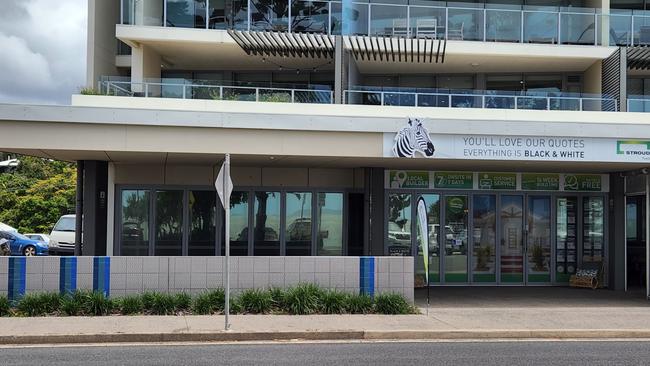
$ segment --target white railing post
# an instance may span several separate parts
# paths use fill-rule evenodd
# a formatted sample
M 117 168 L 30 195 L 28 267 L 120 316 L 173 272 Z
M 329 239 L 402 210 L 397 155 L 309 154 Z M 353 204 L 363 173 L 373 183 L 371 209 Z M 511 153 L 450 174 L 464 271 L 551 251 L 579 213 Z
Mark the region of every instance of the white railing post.
M 557 40 L 557 44 L 560 45 L 561 43 L 561 11 L 558 11 L 558 31 L 557 35 L 558 39 Z
M 411 38 L 411 31 L 410 14 L 410 5 L 407 5 L 407 38 Z
M 484 110 L 485 106 L 485 95 L 481 95 L 481 108 L 483 108 Z
M 594 45 L 598 46 L 598 15 L 596 12 L 594 15 L 594 27 L 595 31 L 594 38 Z
M 292 6 L 292 0 L 285 0 L 288 4 L 288 33 L 292 33 L 292 10 L 291 12 Z M 301 0 L 297 0 L 299 1 Z
M 255 101 L 258 102 L 259 102 L 259 88 L 255 88 Z
M 417 106 L 415 107 L 419 106 L 418 102 L 419 100 L 418 95 L 420 94 L 416 93 L 415 94 L 415 105 L 413 106 Z
M 631 15 L 631 22 L 630 37 L 630 46 L 633 47 L 634 45 L 634 15 Z
M 219 94 L 220 100 L 223 100 L 224 99 L 223 90 L 223 86 L 220 86 L 219 89 Z
M 252 18 L 251 20 L 252 3 L 251 0 L 247 0 L 247 30 L 250 31 L 252 27 L 251 22 Z
M 584 110 L 583 100 L 584 100 L 583 98 L 579 98 L 579 110 L 582 111 Z
M 485 7 L 483 10 L 483 41 L 485 42 L 487 39 L 487 34 L 486 36 L 487 30 L 487 10 Z M 496 32 L 495 34 L 495 42 L 496 40 Z
M 334 102 L 334 92 L 332 91 L 330 91 L 330 102 L 328 103 L 333 104 Z M 345 91 L 344 93 L 344 99 L 345 97 Z M 343 103 L 345 103 L 344 100 Z
M 521 22 L 520 39 L 520 43 L 524 43 L 524 31 L 525 13 L 522 9 L 521 14 Z
M 546 98 L 547 106 L 547 110 L 551 110 L 551 108 L 550 97 L 548 97 Z
M 449 21 L 449 8 L 447 7 L 445 7 L 445 38 L 447 41 L 448 37 Z
M 382 105 L 383 107 L 384 103 L 384 93 L 382 90 L 380 93 L 380 102 L 381 100 L 380 105 Z
M 368 23 L 367 36 L 370 36 L 371 34 L 372 23 L 371 12 L 371 3 L 368 3 Z
M 515 101 L 514 105 L 515 109 L 518 109 L 518 96 L 514 96 L 514 103 Z
M 206 29 L 207 29 L 211 28 L 209 26 L 210 17 L 209 10 L 209 4 L 210 0 L 206 0 L 206 3 L 205 8 L 206 6 L 205 15 Z
M 186 99 L 186 85 L 182 85 L 183 92 L 182 93 L 182 99 Z
M 120 24 L 124 24 L 124 0 L 120 0 Z
M 450 94 L 448 94 L 448 108 L 451 108 L 452 106 L 452 95 Z
M 330 35 L 331 35 L 332 31 L 331 26 L 332 28 L 332 20 L 331 22 L 332 14 L 332 1 L 328 1 L 328 15 L 327 34 Z
M 291 89 L 291 102 L 294 103 L 295 101 L 295 90 L 293 89 Z
M 145 85 L 145 97 L 148 97 L 149 91 L 149 84 L 147 83 L 143 84 Z
M 163 22 L 162 26 L 165 27 L 167 26 L 167 2 L 163 0 L 160 1 L 163 1 Z M 144 13 L 143 15 L 143 20 L 144 18 Z M 145 8 L 143 5 L 143 9 Z M 148 24 L 144 24 L 142 25 L 146 25 Z

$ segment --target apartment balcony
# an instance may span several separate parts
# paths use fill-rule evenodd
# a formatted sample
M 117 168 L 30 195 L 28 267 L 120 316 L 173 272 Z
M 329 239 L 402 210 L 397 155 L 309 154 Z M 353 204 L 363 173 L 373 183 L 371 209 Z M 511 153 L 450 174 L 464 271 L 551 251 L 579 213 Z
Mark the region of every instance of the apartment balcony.
M 267 102 L 302 103 L 331 104 L 334 100 L 333 91 L 322 85 L 299 85 L 275 84 L 264 85 L 249 83 L 221 83 L 205 80 L 167 80 L 163 79 L 141 82 L 134 82 L 118 77 L 102 77 L 98 85 L 99 91 L 102 95 L 152 98 L 165 98 L 188 99 Z
M 189 2 L 168 0 L 122 0 L 121 24 L 125 25 L 254 31 L 266 31 L 358 36 L 369 36 L 469 41 L 567 45 L 610 45 L 608 33 L 602 31 L 604 17 L 598 9 L 589 8 L 492 4 L 457 3 L 415 0 L 409 5 L 351 2 L 349 7 L 344 7 L 341 1 L 270 0 L 232 0 L 226 8 L 223 1 L 210 0 Z M 631 29 L 638 29 L 641 34 L 643 29 L 638 20 Z M 624 23 L 622 19 L 616 18 L 615 24 Z
M 627 112 L 650 112 L 650 96 L 644 95 L 630 95 L 627 99 Z
M 641 46 L 650 45 L 650 11 L 638 10 L 630 10 L 612 9 L 609 18 L 610 28 L 610 32 L 609 36 L 611 45 L 628 46 Z
M 611 96 L 596 94 L 572 93 L 533 91 L 523 91 L 465 90 L 434 89 L 396 88 L 356 87 L 345 91 L 345 103 L 350 104 L 392 106 L 463 108 L 538 110 L 569 111 L 618 111 L 617 100 Z

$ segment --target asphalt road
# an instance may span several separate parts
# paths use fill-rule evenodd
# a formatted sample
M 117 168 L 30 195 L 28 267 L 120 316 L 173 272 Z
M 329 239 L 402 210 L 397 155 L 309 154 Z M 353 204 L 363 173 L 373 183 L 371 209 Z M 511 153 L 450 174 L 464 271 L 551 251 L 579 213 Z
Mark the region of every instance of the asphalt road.
M 439 343 L 347 343 L 313 344 L 301 343 L 281 344 L 148 345 L 23 348 L 0 348 L 0 364 L 5 365 L 219 365 L 361 365 L 367 366 L 390 365 L 497 365 L 501 366 L 520 365 L 650 365 L 650 341 L 602 342 L 595 341 L 585 342 L 566 341 L 562 342 L 540 342 L 461 342 Z

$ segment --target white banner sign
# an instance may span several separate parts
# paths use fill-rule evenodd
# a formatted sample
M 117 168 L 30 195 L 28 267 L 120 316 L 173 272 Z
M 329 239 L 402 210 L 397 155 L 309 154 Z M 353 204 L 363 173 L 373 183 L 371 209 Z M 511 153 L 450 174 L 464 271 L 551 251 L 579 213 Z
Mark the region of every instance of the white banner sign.
M 565 161 L 578 162 L 624 162 L 637 163 L 650 162 L 650 140 L 623 140 L 603 138 L 547 137 L 525 136 L 475 135 L 444 135 L 430 134 L 430 140 L 433 144 L 435 152 L 430 158 L 481 160 Z M 383 145 L 385 157 L 394 157 L 395 133 L 385 133 Z

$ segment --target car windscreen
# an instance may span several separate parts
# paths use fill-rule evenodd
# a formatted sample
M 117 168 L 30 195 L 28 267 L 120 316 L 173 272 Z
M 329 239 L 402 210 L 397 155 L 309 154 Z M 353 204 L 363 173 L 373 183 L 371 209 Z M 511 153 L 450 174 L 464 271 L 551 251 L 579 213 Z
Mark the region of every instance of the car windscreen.
M 65 217 L 60 219 L 57 223 L 54 228 L 54 231 L 75 232 L 75 218 L 73 217 Z

